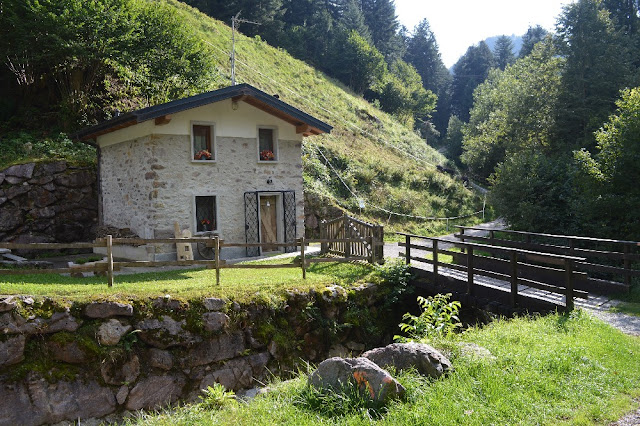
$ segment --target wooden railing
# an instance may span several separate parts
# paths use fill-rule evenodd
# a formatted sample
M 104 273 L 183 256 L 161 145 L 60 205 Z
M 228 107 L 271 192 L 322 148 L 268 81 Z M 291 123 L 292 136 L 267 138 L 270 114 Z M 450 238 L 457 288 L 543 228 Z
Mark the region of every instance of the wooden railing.
M 607 275 L 608 279 L 596 278 L 589 275 L 586 279 L 586 283 L 592 291 L 603 293 L 621 292 L 628 292 L 632 282 L 632 277 L 640 277 L 640 253 L 638 253 L 640 242 L 586 237 L 549 234 L 518 231 L 458 226 L 460 233 L 455 235 L 462 241 L 480 241 L 491 245 L 532 250 L 549 253 L 573 256 L 581 256 L 586 259 L 575 264 L 576 270 L 589 273 L 597 273 Z M 478 236 L 465 234 L 465 230 L 476 230 L 481 229 L 488 232 L 489 236 Z M 500 238 L 499 233 L 511 238 Z M 608 246 L 609 250 L 602 250 L 602 246 Z
M 397 233 L 405 237 L 405 242 L 398 243 L 400 247 L 405 247 L 405 252 L 400 254 L 408 264 L 412 262 L 424 263 L 433 265 L 433 282 L 437 284 L 441 266 L 466 273 L 466 294 L 473 294 L 476 286 L 481 284 L 475 282 L 474 277 L 479 275 L 504 281 L 510 283 L 510 302 L 513 307 L 518 306 L 518 284 L 565 296 L 565 305 L 568 310 L 574 309 L 574 298 L 588 299 L 588 292 L 574 289 L 574 280 L 587 274 L 575 271 L 575 262 L 583 262 L 585 258 L 573 256 L 552 254 L 512 248 L 507 248 L 473 243 L 455 242 L 437 238 L 401 233 Z M 502 273 L 479 267 L 483 258 L 475 253 L 481 252 L 506 256 L 508 260 L 498 260 L 509 269 L 507 273 Z M 552 284 L 531 279 L 524 277 L 532 271 L 542 271 L 547 274 L 559 275 L 563 277 L 564 285 Z M 432 259 L 411 255 L 412 249 L 421 250 L 432 253 Z M 453 256 L 455 263 L 448 263 L 444 264 L 438 260 L 441 254 Z M 443 245 L 452 246 L 464 249 L 465 253 L 456 252 L 442 248 Z M 430 241 L 430 245 L 421 244 L 415 240 Z
M 241 269 L 298 268 L 302 269 L 302 278 L 306 280 L 306 270 L 312 263 L 327 262 L 340 262 L 365 261 L 372 263 L 376 262 L 372 254 L 365 256 L 333 257 L 312 258 L 307 257 L 306 248 L 310 243 L 331 244 L 352 244 L 361 243 L 361 239 L 309 239 L 301 238 L 296 240 L 295 245 L 300 248 L 299 255 L 292 263 L 266 264 L 247 263 L 239 264 L 228 263 L 219 257 L 221 249 L 227 247 L 275 247 L 292 246 L 292 242 L 282 243 L 233 243 L 223 242 L 217 235 L 210 238 L 194 237 L 186 238 L 147 239 L 135 238 L 113 238 L 109 235 L 89 243 L 12 243 L 0 242 L 0 248 L 15 250 L 46 250 L 106 248 L 106 259 L 89 265 L 81 265 L 65 268 L 37 268 L 27 269 L 23 268 L 7 269 L 0 268 L 0 275 L 20 275 L 62 273 L 93 272 L 106 274 L 108 287 L 114 285 L 114 272 L 126 267 L 148 267 L 201 265 L 216 270 L 216 284 L 220 284 L 220 269 L 236 268 Z M 175 244 L 178 243 L 203 243 L 213 249 L 213 260 L 207 260 L 138 261 L 114 261 L 113 254 L 113 246 L 120 245 Z
M 320 225 L 320 238 L 329 241 L 321 244 L 321 253 L 328 253 L 343 256 L 346 258 L 354 257 L 362 257 L 373 258 L 374 262 L 381 263 L 384 261 L 384 233 L 383 226 L 368 223 L 346 215 L 327 221 L 322 221 Z M 345 240 L 346 238 L 351 242 L 342 242 L 337 240 Z

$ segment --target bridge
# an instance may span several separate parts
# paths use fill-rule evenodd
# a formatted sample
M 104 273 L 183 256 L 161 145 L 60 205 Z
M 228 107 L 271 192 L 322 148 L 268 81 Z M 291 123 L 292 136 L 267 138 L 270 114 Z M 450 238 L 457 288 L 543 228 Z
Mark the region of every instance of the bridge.
M 401 233 L 405 240 L 397 245 L 405 251 L 398 254 L 412 267 L 412 273 L 417 277 L 414 283 L 425 294 L 452 293 L 454 299 L 459 300 L 465 305 L 479 307 L 501 315 L 511 316 L 515 313 L 573 310 L 577 306 L 596 308 L 606 305 L 612 295 L 628 293 L 632 284 L 632 278 L 640 276 L 640 242 L 515 231 L 510 230 L 459 226 L 454 238 L 440 238 Z

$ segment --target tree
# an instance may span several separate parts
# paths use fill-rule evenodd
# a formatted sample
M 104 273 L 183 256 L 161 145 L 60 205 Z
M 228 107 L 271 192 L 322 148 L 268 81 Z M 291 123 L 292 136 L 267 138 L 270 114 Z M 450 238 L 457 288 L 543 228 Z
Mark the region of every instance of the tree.
M 384 55 L 389 65 L 402 57 L 403 51 L 402 41 L 398 35 L 399 25 L 395 11 L 395 6 L 392 0 L 360 0 L 365 21 L 371 33 L 373 45 Z
M 558 118 L 559 135 L 568 147 L 584 147 L 591 150 L 595 147 L 593 133 L 606 119 L 613 110 L 619 90 L 632 81 L 632 74 L 630 51 L 622 35 L 616 30 L 608 12 L 599 0 L 581 0 L 566 6 L 557 26 L 557 40 L 560 53 L 567 58 L 563 76 L 560 114 Z
M 498 38 L 495 45 L 493 53 L 495 60 L 495 64 L 499 69 L 503 70 L 509 65 L 515 61 L 515 56 L 513 52 L 513 43 L 509 37 L 503 35 Z
M 456 115 L 450 117 L 445 140 L 445 146 L 447 150 L 447 157 L 454 160 L 457 164 L 461 165 L 460 157 L 462 153 L 463 131 L 464 124 Z
M 528 55 L 532 52 L 535 45 L 539 42 L 543 40 L 547 37 L 549 33 L 543 28 L 539 24 L 535 27 L 529 27 L 526 33 L 522 39 L 522 45 L 520 51 L 518 55 L 520 58 L 524 57 Z
M 464 136 L 462 161 L 470 167 L 479 177 L 486 178 L 492 173 L 497 165 L 508 157 L 522 151 L 544 152 L 551 146 L 555 139 L 554 135 L 556 110 L 560 88 L 560 74 L 563 60 L 557 56 L 553 45 L 549 42 L 536 45 L 532 54 L 517 61 L 503 71 L 495 69 L 490 72 L 488 79 L 477 88 L 474 96 L 475 102 L 470 114 L 470 120 L 464 130 Z
M 390 72 L 386 75 L 381 87 L 377 92 L 377 97 L 383 110 L 392 114 L 409 127 L 413 127 L 415 119 L 426 120 L 435 108 L 436 100 L 436 95 L 431 92 L 424 89 L 421 78 L 413 66 L 403 61 L 397 61 L 390 66 Z
M 640 110 L 640 87 L 623 90 L 621 98 L 617 103 L 618 109 L 616 114 L 611 116 L 606 124 L 596 132 L 597 152 L 594 156 L 586 150 L 577 151 L 575 155 L 583 175 L 581 196 L 584 200 L 583 216 L 587 231 L 599 236 L 625 235 L 625 239 L 635 240 L 640 239 L 640 188 L 638 184 L 640 180 Z
M 387 71 L 386 64 L 381 53 L 367 42 L 357 31 L 352 30 L 337 39 L 332 51 L 333 59 L 331 66 L 332 74 L 350 87 L 358 94 L 362 94 L 368 89 L 382 81 Z
M 424 18 L 414 29 L 412 34 L 407 40 L 407 50 L 405 56 L 405 60 L 416 68 L 422 79 L 423 85 L 426 89 L 436 94 L 438 99 L 436 107 L 436 111 L 432 114 L 435 127 L 440 130 L 446 129 L 450 114 L 451 107 L 450 102 L 450 88 L 452 77 L 448 70 L 442 61 L 437 42 L 435 36 L 430 28 L 429 22 Z
M 28 0 L 23 2 L 8 2 L 2 16 L 10 30 L 3 36 L 3 55 L 20 82 L 14 92 L 27 99 L 25 104 L 33 104 L 47 98 L 48 104 L 43 108 L 54 111 L 68 129 L 109 117 L 108 107 L 128 109 L 185 96 L 209 88 L 214 79 L 210 65 L 211 53 L 170 6 L 138 0 L 96 0 L 89 2 L 78 0 Z M 48 88 L 44 94 L 42 87 Z
M 454 75 L 452 85 L 452 112 L 465 122 L 469 120 L 469 111 L 473 105 L 473 92 L 477 86 L 487 78 L 490 69 L 494 67 L 494 59 L 491 51 L 486 43 L 483 41 L 476 46 L 470 46 L 467 51 L 458 61 L 453 68 Z

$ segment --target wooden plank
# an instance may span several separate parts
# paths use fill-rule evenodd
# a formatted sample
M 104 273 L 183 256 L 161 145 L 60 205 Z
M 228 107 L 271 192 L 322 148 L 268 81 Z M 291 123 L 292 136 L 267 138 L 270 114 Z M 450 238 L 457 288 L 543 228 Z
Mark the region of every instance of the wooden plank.
M 107 245 L 106 249 L 107 259 L 107 268 L 108 286 L 111 287 L 113 286 L 114 278 L 114 265 L 112 247 L 112 236 L 107 234 L 106 241 Z
M 0 248 L 15 249 L 81 249 L 86 249 L 98 247 L 105 247 L 107 243 L 10 243 L 4 242 L 0 244 Z
M 474 272 L 475 274 L 488 277 L 504 281 L 509 281 L 511 276 L 509 274 L 505 274 L 492 271 L 483 269 L 475 268 L 474 267 Z
M 566 294 L 566 288 L 540 282 L 523 278 L 518 278 L 518 282 L 519 284 L 557 294 L 564 295 Z M 588 299 L 588 292 L 574 289 L 573 292 L 575 298 Z
M 625 271 L 625 268 L 612 266 L 595 264 L 591 263 L 583 262 L 577 262 L 576 266 L 581 268 L 581 269 L 598 272 L 608 272 L 617 274 L 622 275 L 628 274 L 631 276 L 640 276 L 640 270 L 634 270 L 630 269 Z
M 554 234 L 537 233 L 531 232 L 500 229 L 496 229 L 476 227 L 456 226 L 457 227 L 466 229 L 488 231 L 492 230 L 496 232 L 501 232 L 513 234 L 534 236 L 547 238 L 570 239 L 578 241 L 582 241 L 606 243 L 625 244 L 629 244 L 640 245 L 640 243 L 635 241 L 618 240 L 614 239 L 604 239 L 591 237 Z

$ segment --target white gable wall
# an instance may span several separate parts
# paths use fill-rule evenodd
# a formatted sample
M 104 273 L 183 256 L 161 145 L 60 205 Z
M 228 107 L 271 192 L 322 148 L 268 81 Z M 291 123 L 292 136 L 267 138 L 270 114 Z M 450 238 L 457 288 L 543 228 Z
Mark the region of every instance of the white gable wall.
M 280 139 L 302 141 L 302 135 L 295 132 L 295 126 L 248 104 L 244 102 L 237 102 L 237 110 L 232 110 L 232 101 L 229 99 L 222 101 L 174 114 L 168 124 L 160 125 L 155 125 L 153 120 L 118 130 L 98 137 L 97 142 L 102 147 L 145 136 L 154 133 L 170 135 L 190 135 L 190 125 L 192 121 L 212 121 L 216 123 L 216 135 L 226 137 L 257 138 L 256 126 L 261 125 L 278 127 Z
M 227 242 L 245 242 L 245 230 L 244 193 L 248 191 L 295 191 L 297 234 L 302 237 L 304 230 L 304 211 L 302 185 L 301 135 L 295 133 L 294 126 L 240 101 L 237 111 L 232 109 L 230 99 L 218 103 L 175 114 L 167 125 L 155 125 L 153 120 L 116 131 L 99 137 L 97 141 L 101 148 L 102 215 L 104 224 L 131 229 L 143 238 L 173 237 L 173 224 L 176 220 L 183 229 L 195 230 L 194 196 L 215 195 L 217 200 L 219 233 Z M 216 162 L 192 162 L 190 130 L 192 122 L 215 122 Z M 258 126 L 275 127 L 278 138 L 278 162 L 258 162 L 257 131 Z M 240 249 L 234 254 L 241 255 L 245 252 Z M 155 259 L 167 258 L 156 254 Z

